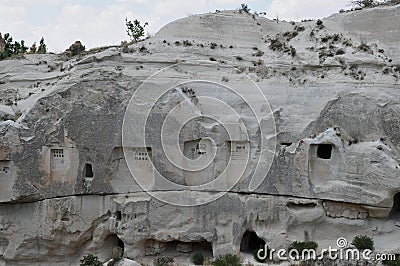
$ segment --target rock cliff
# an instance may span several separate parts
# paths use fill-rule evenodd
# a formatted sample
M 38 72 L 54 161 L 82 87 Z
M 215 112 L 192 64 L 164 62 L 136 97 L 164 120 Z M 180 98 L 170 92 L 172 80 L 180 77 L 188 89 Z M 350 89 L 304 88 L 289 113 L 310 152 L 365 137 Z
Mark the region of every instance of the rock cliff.
M 229 11 L 191 16 L 168 24 L 153 37 L 128 47 L 114 47 L 83 55 L 26 55 L 22 58 L 0 61 L 0 70 L 0 265 L 77 265 L 84 254 L 95 253 L 103 262 L 111 258 L 113 245 L 123 247 L 125 256 L 149 264 L 156 249 L 173 255 L 176 262 L 188 263 L 191 252 L 202 252 L 210 256 L 251 251 L 251 242 L 264 242 L 275 249 L 286 248 L 291 241 L 316 241 L 321 248 L 336 245 L 336 238 L 345 237 L 350 241 L 355 235 L 368 235 L 374 238 L 376 251 L 400 253 L 400 60 L 399 41 L 400 5 L 336 14 L 320 21 L 289 22 L 273 21 L 240 11 Z

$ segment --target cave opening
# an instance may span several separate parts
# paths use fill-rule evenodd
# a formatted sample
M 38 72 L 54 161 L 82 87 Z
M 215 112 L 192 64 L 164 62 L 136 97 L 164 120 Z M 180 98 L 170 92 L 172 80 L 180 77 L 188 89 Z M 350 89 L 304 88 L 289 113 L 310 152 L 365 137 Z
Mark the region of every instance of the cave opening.
M 400 221 L 400 192 L 399 192 L 395 194 L 393 198 L 393 206 L 391 211 L 389 217 L 393 219 L 399 219 Z
M 92 168 L 92 164 L 88 163 L 86 163 L 84 168 L 85 176 L 85 177 L 92 178 L 94 177 L 93 169 Z
M 318 158 L 325 159 L 331 159 L 332 155 L 333 144 L 319 144 L 317 150 L 317 154 Z
M 117 211 L 116 210 L 115 217 L 117 221 L 121 221 L 122 217 L 122 212 L 121 211 Z
M 264 240 L 259 237 L 258 236 L 254 231 L 246 231 L 243 236 L 240 245 L 240 251 L 243 252 L 249 253 L 253 253 L 261 248 L 264 248 L 266 243 Z
M 124 250 L 124 243 L 117 235 L 117 246 L 121 248 L 123 252 Z
M 103 261 L 107 261 L 112 258 L 115 257 L 122 257 L 124 253 L 124 249 L 125 247 L 124 242 L 116 235 L 118 234 L 110 234 L 104 239 L 102 247 L 96 252 L 99 259 Z

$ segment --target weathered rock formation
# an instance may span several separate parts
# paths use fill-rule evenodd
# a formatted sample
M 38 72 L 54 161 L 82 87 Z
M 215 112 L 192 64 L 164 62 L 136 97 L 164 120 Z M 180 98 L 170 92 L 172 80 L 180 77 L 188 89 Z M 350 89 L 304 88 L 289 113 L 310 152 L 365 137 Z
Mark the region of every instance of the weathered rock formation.
M 103 261 L 110 259 L 113 245 L 123 247 L 126 257 L 149 263 L 156 249 L 176 256 L 176 261 L 188 262 L 190 253 L 201 251 L 210 256 L 249 250 L 251 241 L 263 241 L 273 248 L 286 248 L 291 241 L 314 240 L 323 248 L 336 245 L 337 237 L 345 237 L 350 241 L 356 235 L 368 235 L 374 238 L 377 251 L 400 253 L 400 93 L 400 59 L 399 42 L 400 6 L 388 6 L 334 15 L 318 24 L 314 21 L 290 23 L 270 20 L 249 14 L 230 11 L 192 16 L 168 24 L 153 37 L 124 49 L 116 47 L 99 52 L 67 59 L 62 55 L 26 55 L 24 59 L 0 61 L 0 131 L 0 265 L 77 265 L 84 254 L 93 253 Z
M 4 42 L 4 38 L 3 40 L 2 36 L 0 32 L 0 51 L 1 53 L 4 49 L 5 43 Z

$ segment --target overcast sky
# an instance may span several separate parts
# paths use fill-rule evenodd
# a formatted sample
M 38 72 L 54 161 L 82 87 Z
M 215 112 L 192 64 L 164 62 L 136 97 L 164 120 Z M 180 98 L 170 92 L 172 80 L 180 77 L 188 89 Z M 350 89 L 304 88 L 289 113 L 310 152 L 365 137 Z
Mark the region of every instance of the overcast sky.
M 142 21 L 147 21 L 150 25 L 145 29 L 152 34 L 156 33 L 162 26 L 176 19 L 199 13 L 213 12 L 217 9 L 238 9 L 241 3 L 246 2 L 252 11 L 267 12 L 267 17 L 289 20 L 299 20 L 309 18 L 323 18 L 342 9 L 348 9 L 350 0 L 225 0 L 111 0 L 87 0 L 83 1 L 73 0 L 0 0 L 0 31 L 3 35 L 8 32 L 17 40 L 24 39 L 29 46 L 36 40 L 37 44 L 43 35 L 50 51 L 61 52 L 70 46 L 74 41 L 79 40 L 88 48 L 119 44 L 123 40 L 129 39 L 126 34 L 125 17 L 132 19 L 137 18 Z

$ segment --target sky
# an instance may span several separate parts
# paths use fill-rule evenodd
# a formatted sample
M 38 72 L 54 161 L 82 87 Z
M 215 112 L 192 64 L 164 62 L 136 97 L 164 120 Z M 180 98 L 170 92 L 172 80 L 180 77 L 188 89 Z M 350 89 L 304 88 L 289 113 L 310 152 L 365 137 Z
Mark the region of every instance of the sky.
M 238 9 L 242 3 L 246 3 L 252 12 L 267 12 L 266 17 L 271 19 L 276 18 L 280 20 L 297 21 L 304 19 L 313 19 L 326 17 L 343 9 L 349 9 L 350 0 L 191 0 L 87 0 L 83 1 L 73 0 L 0 0 L 0 30 L 2 34 L 9 32 L 15 40 L 24 40 L 28 47 L 34 42 L 38 44 L 42 35 L 49 50 L 53 52 L 62 52 L 79 39 L 86 48 L 91 48 L 109 45 L 117 45 L 129 38 L 126 33 L 125 18 L 132 20 L 137 19 L 150 25 L 145 29 L 150 35 L 154 35 L 161 27 L 174 20 L 196 14 L 211 12 L 227 9 Z

